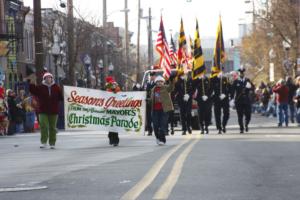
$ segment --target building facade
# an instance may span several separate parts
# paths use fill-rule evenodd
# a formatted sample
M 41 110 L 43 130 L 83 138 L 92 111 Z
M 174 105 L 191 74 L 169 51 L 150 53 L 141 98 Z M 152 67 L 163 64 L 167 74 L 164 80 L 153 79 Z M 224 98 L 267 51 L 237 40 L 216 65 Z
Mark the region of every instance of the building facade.
M 1 47 L 5 46 L 9 51 L 5 53 L 0 54 L 0 65 L 1 79 L 0 81 L 4 84 L 6 88 L 11 88 L 15 89 L 15 87 L 19 82 L 23 80 L 23 75 L 24 74 L 20 73 L 22 66 L 21 66 L 18 58 L 20 52 L 22 52 L 24 47 L 23 42 L 23 34 L 25 18 L 26 14 L 29 12 L 29 8 L 24 6 L 23 1 L 19 0 L 0 0 L 0 6 L 1 4 L 0 11 L 0 37 Z

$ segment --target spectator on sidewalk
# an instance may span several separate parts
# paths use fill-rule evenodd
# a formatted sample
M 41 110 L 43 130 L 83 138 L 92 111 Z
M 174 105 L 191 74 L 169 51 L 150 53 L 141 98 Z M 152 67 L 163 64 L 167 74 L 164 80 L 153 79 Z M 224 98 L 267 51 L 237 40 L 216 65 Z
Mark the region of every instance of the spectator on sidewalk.
M 293 99 L 293 98 L 295 95 L 297 88 L 297 87 L 293 82 L 292 78 L 291 77 L 287 77 L 286 80 L 286 84 L 289 89 L 288 101 L 289 115 L 291 123 L 294 123 L 295 115 L 295 105 Z
M 17 96 L 16 94 L 16 100 L 17 106 L 18 118 L 19 116 L 23 119 L 21 120 L 17 120 L 16 125 L 16 133 L 23 133 L 25 131 L 24 128 L 26 120 L 26 113 L 23 104 L 24 100 L 26 97 L 25 91 L 24 89 L 20 89 L 18 92 Z
M 38 98 L 39 106 L 39 121 L 41 133 L 41 139 L 40 137 L 41 143 L 40 148 L 46 148 L 48 139 L 49 137 L 49 144 L 51 149 L 55 149 L 56 137 L 56 131 L 57 133 L 56 127 L 59 109 L 59 102 L 63 100 L 61 89 L 56 83 L 55 85 L 54 79 L 52 73 L 46 72 L 43 76 L 42 84 L 38 85 L 30 84 L 29 88 L 30 92 Z
M 273 92 L 276 93 L 277 112 L 278 124 L 278 128 L 279 126 L 280 128 L 285 121 L 285 125 L 287 128 L 289 119 L 288 116 L 288 111 L 289 93 L 289 89 L 286 85 L 285 81 L 282 79 L 280 80 L 279 80 L 273 88 Z
M 13 90 L 9 89 L 6 92 L 7 96 L 8 112 L 9 125 L 8 128 L 8 135 L 12 135 L 16 133 L 16 125 L 21 123 L 23 122 L 22 113 L 20 112 L 21 106 L 21 105 L 17 103 L 16 98 L 16 94 Z
M 30 95 L 24 99 L 22 105 L 25 111 L 25 119 L 24 128 L 24 132 L 29 133 L 33 133 L 34 131 L 35 114 L 34 105 L 34 101 L 33 96 Z
M 296 118 L 298 127 L 300 127 L 300 76 L 298 76 L 295 81 L 295 84 L 297 88 L 294 99 L 295 104 L 296 108 Z
M 299 87 L 296 92 L 296 94 L 293 100 L 294 100 L 296 107 L 296 118 L 298 127 L 300 127 L 300 87 Z

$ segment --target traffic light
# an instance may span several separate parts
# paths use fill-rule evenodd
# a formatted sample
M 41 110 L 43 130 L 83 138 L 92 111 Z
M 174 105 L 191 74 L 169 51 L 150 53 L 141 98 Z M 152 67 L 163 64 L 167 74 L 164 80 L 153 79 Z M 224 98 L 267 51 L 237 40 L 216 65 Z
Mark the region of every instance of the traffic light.
M 0 56 L 6 56 L 7 55 L 9 51 L 9 46 L 8 48 L 9 42 L 7 41 L 0 41 Z

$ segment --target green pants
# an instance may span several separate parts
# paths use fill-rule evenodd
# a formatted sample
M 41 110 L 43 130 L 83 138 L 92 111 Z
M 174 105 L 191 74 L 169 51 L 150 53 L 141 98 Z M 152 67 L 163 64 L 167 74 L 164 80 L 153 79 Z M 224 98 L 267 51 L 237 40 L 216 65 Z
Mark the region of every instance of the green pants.
M 56 114 L 47 114 L 41 113 L 43 114 L 39 114 L 39 122 L 41 133 L 41 143 L 43 144 L 47 144 L 48 138 L 49 135 L 49 145 L 55 145 L 56 139 L 56 127 L 58 115 Z

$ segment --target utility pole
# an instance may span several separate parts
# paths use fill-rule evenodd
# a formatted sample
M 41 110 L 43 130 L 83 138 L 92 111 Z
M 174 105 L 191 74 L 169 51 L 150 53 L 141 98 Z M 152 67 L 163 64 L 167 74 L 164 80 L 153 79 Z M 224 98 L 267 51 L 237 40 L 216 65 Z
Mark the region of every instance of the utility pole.
M 126 74 L 128 78 L 129 76 L 128 68 L 129 64 L 129 43 L 128 26 L 128 0 L 125 0 L 125 6 L 124 10 L 125 14 L 125 74 Z M 126 78 L 125 85 L 126 91 L 128 88 L 128 82 Z
M 137 83 L 140 79 L 140 75 L 139 77 L 140 73 L 139 71 L 140 69 L 140 20 L 142 16 L 141 15 L 141 7 L 140 2 L 141 4 L 140 0 L 138 0 L 138 26 L 137 41 L 137 65 L 136 70 L 137 68 L 136 73 L 136 81 Z
M 104 36 L 103 41 L 104 39 L 103 48 L 103 69 L 107 68 L 108 64 L 107 51 L 107 36 L 106 32 L 107 22 L 107 5 L 106 0 L 103 0 L 103 32 Z M 100 74 L 101 88 L 105 87 L 104 86 L 103 81 L 104 83 L 104 77 L 103 79 L 105 71 L 106 70 L 102 70 L 102 74 Z
M 41 0 L 35 0 L 33 1 L 34 17 L 34 28 L 35 46 L 35 59 L 36 75 L 36 79 L 38 84 L 40 84 L 42 82 L 43 64 L 43 51 L 42 34 L 42 30 L 41 11 Z
M 152 66 L 153 64 L 153 52 L 152 37 L 152 24 L 151 20 L 152 20 L 151 12 L 151 8 L 149 8 L 149 14 L 148 18 L 149 16 L 148 23 L 148 67 Z
M 67 10 L 68 22 L 67 26 L 68 32 L 68 55 L 69 73 L 69 84 L 72 86 L 76 85 L 75 75 L 74 51 L 74 30 L 73 11 L 73 0 L 68 0 L 67 3 Z

